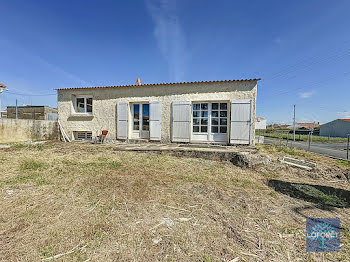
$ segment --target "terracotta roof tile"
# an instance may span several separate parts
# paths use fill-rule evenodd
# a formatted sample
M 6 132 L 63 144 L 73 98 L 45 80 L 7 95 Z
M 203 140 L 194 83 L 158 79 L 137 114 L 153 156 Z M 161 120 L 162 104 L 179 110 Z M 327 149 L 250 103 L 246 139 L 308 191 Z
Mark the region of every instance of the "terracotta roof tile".
M 82 87 L 62 88 L 58 88 L 54 90 L 65 90 L 84 89 L 88 89 L 107 88 L 114 88 L 133 87 L 144 87 L 151 86 L 170 85 L 189 84 L 208 83 L 225 83 L 234 82 L 253 81 L 258 81 L 262 79 L 260 78 L 257 78 L 253 79 L 247 79 L 233 80 L 229 80 L 209 81 L 199 81 L 189 82 L 161 83 L 149 84 L 133 85 L 129 85 L 109 86 L 104 86 L 86 87 Z

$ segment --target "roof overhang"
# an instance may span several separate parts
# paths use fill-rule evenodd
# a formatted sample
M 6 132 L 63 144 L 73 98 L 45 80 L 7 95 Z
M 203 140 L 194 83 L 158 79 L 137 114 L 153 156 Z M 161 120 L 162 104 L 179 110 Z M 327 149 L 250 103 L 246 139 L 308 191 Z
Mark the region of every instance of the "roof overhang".
M 68 90 L 85 89 L 89 89 L 108 88 L 116 88 L 135 87 L 139 88 L 142 87 L 156 86 L 175 85 L 182 85 L 195 84 L 199 84 L 206 83 L 204 84 L 217 83 L 222 83 L 241 82 L 245 82 L 258 81 L 262 79 L 260 78 L 256 78 L 252 79 L 247 79 L 233 80 L 229 80 L 209 81 L 203 81 L 185 82 L 165 83 L 146 84 L 138 85 L 129 85 L 109 86 L 105 86 L 85 87 L 80 87 L 62 88 L 58 88 L 54 90 Z

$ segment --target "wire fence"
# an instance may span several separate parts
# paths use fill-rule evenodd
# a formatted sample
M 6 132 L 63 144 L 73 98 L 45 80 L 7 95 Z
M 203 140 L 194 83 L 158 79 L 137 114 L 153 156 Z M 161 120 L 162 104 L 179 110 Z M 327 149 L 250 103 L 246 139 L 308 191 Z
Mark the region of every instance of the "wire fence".
M 289 130 L 279 130 L 272 133 L 268 133 L 264 131 L 258 131 L 256 135 L 264 136 L 264 144 L 272 144 L 278 146 L 284 146 L 292 148 L 296 148 L 314 152 L 330 156 L 337 158 L 346 160 L 350 161 L 350 134 L 347 134 L 347 138 L 333 137 L 324 137 L 316 136 L 310 131 L 307 135 L 301 134 L 294 134 Z

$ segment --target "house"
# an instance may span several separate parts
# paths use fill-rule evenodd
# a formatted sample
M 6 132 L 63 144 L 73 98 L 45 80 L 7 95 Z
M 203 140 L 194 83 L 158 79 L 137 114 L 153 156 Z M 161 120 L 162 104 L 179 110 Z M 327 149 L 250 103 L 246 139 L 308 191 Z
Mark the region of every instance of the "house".
M 109 130 L 107 139 L 157 141 L 164 143 L 176 142 L 199 143 L 203 142 L 233 144 L 255 144 L 255 119 L 257 88 L 258 79 L 174 83 L 142 84 L 138 78 L 135 85 L 90 87 L 64 88 L 57 89 L 58 93 L 58 113 L 60 123 L 65 133 L 73 139 L 89 139 L 101 133 L 101 130 Z
M 284 124 L 271 124 L 273 125 L 269 125 L 268 128 L 277 129 L 289 129 L 290 127 L 290 125 Z
M 257 130 L 266 130 L 267 126 L 267 120 L 263 117 L 256 117 L 255 128 Z
M 5 110 L 0 110 L 0 118 L 7 118 L 7 111 Z
M 17 118 L 20 119 L 25 119 L 44 120 L 57 120 L 57 112 L 58 112 L 57 108 L 54 108 L 46 106 L 39 106 L 26 105 L 22 106 L 18 106 L 17 109 Z M 16 117 L 16 106 L 7 106 L 7 118 L 10 118 L 15 119 Z
M 320 136 L 343 137 L 347 137 L 348 134 L 350 134 L 350 119 L 338 119 L 325 124 L 324 124 L 320 126 Z
M 318 122 L 313 122 L 311 123 L 296 123 L 296 129 L 298 129 L 309 130 L 314 129 L 320 126 L 320 123 Z M 290 127 L 293 128 L 293 126 Z

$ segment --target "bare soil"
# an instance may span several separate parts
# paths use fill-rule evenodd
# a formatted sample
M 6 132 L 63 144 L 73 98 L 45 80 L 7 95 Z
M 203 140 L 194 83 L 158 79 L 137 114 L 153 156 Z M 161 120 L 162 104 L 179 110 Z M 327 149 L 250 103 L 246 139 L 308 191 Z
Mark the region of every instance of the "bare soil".
M 350 261 L 350 198 L 349 167 L 332 159 L 298 150 L 292 150 L 268 146 L 258 146 L 258 155 L 272 159 L 268 164 L 260 164 L 252 168 L 240 168 L 226 162 L 145 153 L 113 151 L 116 145 L 98 145 L 56 142 L 39 145 L 18 145 L 0 149 L 0 261 L 36 261 L 56 256 L 54 261 L 253 261 Z M 341 251 L 337 253 L 307 253 L 305 246 L 305 217 L 339 217 L 341 221 Z M 318 165 L 314 171 L 307 171 L 279 164 L 278 157 L 290 156 L 314 162 Z

